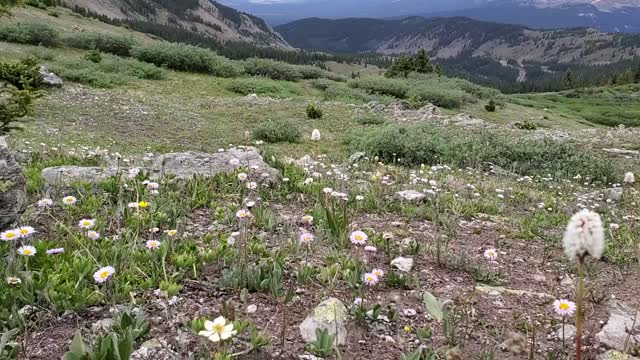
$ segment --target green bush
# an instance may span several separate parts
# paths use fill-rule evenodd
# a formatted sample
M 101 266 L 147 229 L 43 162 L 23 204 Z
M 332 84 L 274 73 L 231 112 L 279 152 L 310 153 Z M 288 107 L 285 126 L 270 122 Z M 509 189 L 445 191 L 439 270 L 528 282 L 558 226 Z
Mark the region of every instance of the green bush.
M 387 121 L 385 117 L 379 114 L 368 112 L 370 113 L 365 113 L 357 114 L 355 117 L 356 122 L 361 125 L 381 125 L 386 123 Z
M 284 97 L 298 94 L 298 90 L 290 83 L 261 78 L 238 78 L 232 80 L 226 87 L 227 90 L 243 95 L 254 94 L 268 95 L 276 97 Z
M 322 118 L 323 114 L 323 113 L 322 109 L 318 106 L 314 104 L 308 104 L 306 107 L 305 111 L 307 115 L 308 118 L 313 119 L 318 119 Z
M 70 47 L 82 49 L 96 50 L 102 52 L 122 56 L 130 56 L 133 48 L 138 45 L 137 41 L 130 37 L 117 35 L 91 32 L 82 32 L 69 35 L 62 40 L 64 44 Z
M 274 60 L 266 59 L 253 58 L 243 61 L 244 73 L 255 76 L 262 76 L 270 78 L 274 80 L 279 80 L 294 81 L 299 80 L 302 76 L 295 66 Z
M 591 152 L 571 144 L 551 141 L 539 141 L 514 137 L 486 131 L 479 133 L 464 133 L 457 129 L 451 129 L 432 124 L 389 125 L 381 129 L 373 129 L 364 133 L 360 132 L 348 140 L 354 149 L 365 151 L 386 161 L 398 159 L 403 163 L 411 165 L 430 164 L 447 164 L 462 168 L 469 167 L 478 167 L 487 161 L 517 174 L 533 176 L 551 176 L 555 178 L 570 178 L 577 174 L 586 175 L 604 183 L 614 182 L 621 178 L 624 171 L 621 167 L 600 154 Z
M 327 72 L 319 68 L 314 66 L 310 66 L 306 65 L 307 66 L 297 66 L 298 71 L 302 79 L 318 79 L 324 77 Z
M 102 61 L 102 57 L 99 51 L 93 50 L 91 50 L 84 55 L 84 59 L 90 61 L 94 63 L 99 63 Z
M 30 112 L 32 107 L 32 104 L 37 95 L 28 90 L 19 90 L 14 86 L 0 81 L 0 135 L 5 135 L 12 131 L 22 129 L 15 124 Z
M 180 71 L 207 73 L 218 76 L 225 77 L 231 77 L 238 76 L 242 71 L 227 59 L 210 50 L 190 45 L 175 43 L 159 43 L 143 47 L 135 47 L 132 51 L 132 56 L 138 60 Z
M 112 87 L 126 84 L 137 79 L 141 79 L 156 80 L 164 78 L 164 71 L 156 66 L 131 59 L 108 55 L 109 56 L 103 56 L 103 60 L 99 63 L 77 58 L 68 58 L 62 59 L 50 65 L 50 69 L 66 80 L 82 83 L 101 88 L 112 88 Z
M 365 90 L 362 89 L 352 88 L 342 83 L 332 83 L 327 85 L 322 96 L 326 100 L 336 100 L 359 103 L 365 103 L 373 101 L 377 101 L 386 104 L 393 102 L 395 98 L 385 95 L 381 95 L 371 94 Z M 319 83 L 315 86 L 324 86 Z
M 31 89 L 37 89 L 43 85 L 41 76 L 39 72 L 39 67 L 36 61 L 32 58 L 26 58 L 17 63 L 0 63 L 0 82 L 6 82 L 17 88 L 18 90 Z
M 496 103 L 495 103 L 492 98 L 485 106 L 485 110 L 489 112 L 495 112 L 496 110 Z
M 398 98 L 404 98 L 409 90 L 409 84 L 405 81 L 394 79 L 378 77 L 370 77 L 368 78 L 358 79 L 349 81 L 348 85 L 353 88 L 363 89 L 373 94 L 389 95 Z
M 47 24 L 36 22 L 29 22 L 25 23 L 11 24 L 0 27 L 0 40 L 10 42 L 29 44 L 33 45 L 52 46 L 56 45 L 59 37 L 58 32 L 53 28 Z
M 461 90 L 441 88 L 426 86 L 414 86 L 408 93 L 412 103 L 418 108 L 428 103 L 431 103 L 437 106 L 450 109 L 460 108 L 465 102 L 475 102 L 475 99 L 468 94 Z
M 262 123 L 254 130 L 253 135 L 255 139 L 271 143 L 287 142 L 292 143 L 298 142 L 301 136 L 301 131 L 293 121 L 283 120 L 275 120 Z

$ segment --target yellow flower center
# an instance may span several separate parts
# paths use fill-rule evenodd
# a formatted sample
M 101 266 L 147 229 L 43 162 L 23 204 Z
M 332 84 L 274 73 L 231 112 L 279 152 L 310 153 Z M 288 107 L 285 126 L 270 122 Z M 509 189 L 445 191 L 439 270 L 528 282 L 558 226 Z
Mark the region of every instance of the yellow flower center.
M 157 246 L 157 242 L 153 241 L 150 243 L 151 248 L 152 247 L 156 247 Z
M 142 201 L 138 203 L 138 206 L 141 208 L 145 208 L 149 206 L 149 203 L 144 201 Z
M 88 221 L 84 221 L 83 224 L 85 226 L 89 226 L 91 223 Z
M 569 310 L 569 305 L 566 303 L 561 303 L 559 306 L 560 309 L 563 310 Z
M 368 276 L 367 279 L 369 281 L 373 281 L 373 277 L 372 276 Z
M 30 255 L 32 253 L 30 249 L 24 249 L 23 252 L 23 254 L 28 255 Z
M 361 241 L 362 240 L 362 236 L 360 235 L 356 235 L 355 238 L 357 241 Z
M 15 233 L 11 232 L 9 233 L 7 233 L 6 236 L 8 238 L 13 238 L 17 235 Z
M 99 274 L 99 275 L 101 279 L 105 279 L 109 276 L 109 272 L 108 271 L 104 271 Z
M 225 324 L 214 324 L 213 329 L 213 331 L 219 334 L 222 334 L 224 331 Z
M 29 233 L 30 232 L 26 229 L 21 229 L 20 232 L 21 234 L 25 235 Z

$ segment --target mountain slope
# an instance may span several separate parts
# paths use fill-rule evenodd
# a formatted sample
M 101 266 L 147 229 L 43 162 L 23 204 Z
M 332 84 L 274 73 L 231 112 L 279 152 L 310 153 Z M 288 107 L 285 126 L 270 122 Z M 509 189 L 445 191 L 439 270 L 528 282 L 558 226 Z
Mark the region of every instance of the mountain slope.
M 496 60 L 511 61 L 518 62 L 602 64 L 628 60 L 640 55 L 640 36 L 602 33 L 594 30 L 534 30 L 523 26 L 499 24 L 479 21 L 461 17 L 424 19 L 418 16 L 399 20 L 363 19 L 353 18 L 349 19 L 331 20 L 314 18 L 301 20 L 275 27 L 292 46 L 308 49 L 315 49 L 336 52 L 376 52 L 386 54 L 412 53 L 424 47 L 435 59 L 486 57 Z
M 231 8 L 214 1 L 202 0 L 66 0 L 66 5 L 70 7 L 81 8 L 96 14 L 106 16 L 113 19 L 128 20 L 142 20 L 162 24 L 168 24 L 181 27 L 200 34 L 214 38 L 220 41 L 240 41 L 255 44 L 283 48 L 290 48 L 289 44 L 260 18 Z
M 483 21 L 518 24 L 534 28 L 565 28 L 586 27 L 595 28 L 601 31 L 608 32 L 640 33 L 640 7 L 601 8 L 593 4 L 582 4 L 555 6 L 543 6 L 527 3 L 518 3 L 508 0 L 494 1 L 481 7 L 443 12 L 433 13 L 423 13 L 423 17 L 454 17 L 461 16 Z

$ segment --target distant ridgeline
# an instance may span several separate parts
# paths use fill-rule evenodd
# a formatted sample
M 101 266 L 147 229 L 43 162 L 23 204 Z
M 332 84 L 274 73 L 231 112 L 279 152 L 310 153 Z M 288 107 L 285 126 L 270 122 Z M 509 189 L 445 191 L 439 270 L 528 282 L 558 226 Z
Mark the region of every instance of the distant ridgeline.
M 421 49 L 426 50 L 434 63 L 439 64 L 447 75 L 466 78 L 474 82 L 499 88 L 504 92 L 555 91 L 571 86 L 586 86 L 633 81 L 635 72 L 640 62 L 640 35 L 626 34 L 608 34 L 589 29 L 537 30 L 518 25 L 498 24 L 460 17 L 424 19 L 419 16 L 395 20 L 371 19 L 343 19 L 333 20 L 313 18 L 297 21 L 274 28 L 292 45 L 303 49 L 327 51 L 335 53 L 373 52 L 403 60 L 401 54 L 415 54 Z M 562 81 L 567 76 L 573 81 Z
M 390 59 L 373 53 L 349 54 L 331 54 L 314 51 L 298 50 L 290 47 L 282 37 L 274 31 L 260 18 L 236 10 L 213 1 L 209 2 L 224 19 L 224 25 L 230 24 L 241 35 L 251 40 L 245 41 L 233 39 L 221 39 L 214 36 L 216 32 L 224 36 L 225 30 L 221 26 L 203 18 L 204 16 L 192 11 L 200 6 L 199 0 L 111 0 L 120 3 L 119 11 L 124 16 L 110 16 L 110 14 L 99 13 L 79 4 L 79 0 L 28 0 L 50 6 L 64 6 L 81 15 L 97 19 L 103 22 L 156 36 L 167 41 L 185 43 L 212 49 L 221 55 L 231 59 L 241 60 L 253 57 L 268 58 L 294 64 L 315 64 L 321 66 L 320 62 L 329 61 L 352 63 L 364 63 L 385 67 L 390 65 Z M 159 14 L 160 9 L 168 13 L 165 22 L 155 21 Z M 243 23 L 245 19 L 249 20 L 255 31 L 247 30 Z

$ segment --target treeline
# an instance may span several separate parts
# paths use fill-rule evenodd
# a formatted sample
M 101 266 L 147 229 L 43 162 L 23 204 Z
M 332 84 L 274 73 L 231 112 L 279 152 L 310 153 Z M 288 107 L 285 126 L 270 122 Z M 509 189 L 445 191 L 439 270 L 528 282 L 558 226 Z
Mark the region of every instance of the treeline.
M 176 23 L 168 24 L 161 24 L 149 21 L 126 19 L 114 19 L 104 15 L 96 13 L 76 5 L 77 6 L 68 6 L 72 11 L 86 17 L 90 17 L 115 26 L 125 27 L 135 31 L 150 34 L 167 41 L 183 43 L 211 49 L 221 55 L 230 59 L 241 60 L 255 57 L 272 59 L 294 64 L 315 64 L 325 61 L 334 61 L 342 63 L 364 63 L 384 67 L 389 66 L 392 61 L 376 54 L 363 54 L 351 55 L 347 54 L 333 55 L 325 53 L 300 50 L 290 50 L 265 46 L 259 46 L 244 42 L 222 42 L 212 37 L 201 34 L 185 28 Z

